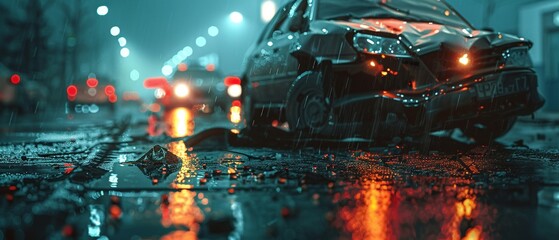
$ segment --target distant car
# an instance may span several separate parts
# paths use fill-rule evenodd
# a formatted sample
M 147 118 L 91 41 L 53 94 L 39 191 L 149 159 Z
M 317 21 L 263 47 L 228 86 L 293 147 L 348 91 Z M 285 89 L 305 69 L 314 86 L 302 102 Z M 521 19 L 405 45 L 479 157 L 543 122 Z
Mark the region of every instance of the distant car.
M 241 78 L 234 76 L 228 76 L 224 78 L 223 85 L 225 86 L 226 90 L 225 89 L 226 94 L 222 94 L 221 102 L 224 109 L 229 109 L 228 113 L 228 117 L 231 122 L 235 124 L 241 123 L 242 119 L 242 103 L 241 99 L 242 95 L 242 91 Z
M 226 109 L 230 100 L 227 95 L 227 88 L 224 84 L 224 75 L 212 65 L 204 66 L 193 64 L 188 65 L 184 64 L 178 67 L 177 71 L 173 74 L 169 80 L 158 78 L 147 79 L 144 85 L 148 88 L 155 88 L 155 94 L 156 102 L 166 109 L 170 109 L 178 107 L 184 107 L 198 109 L 207 113 L 212 113 L 217 108 Z
M 38 81 L 29 79 L 26 75 L 12 72 L 0 63 L 0 113 L 3 111 L 14 111 L 22 113 L 36 113 L 42 111 L 47 103 L 46 104 L 47 93 L 48 91 L 45 86 Z
M 115 110 L 115 106 L 118 100 L 118 96 L 113 81 L 107 77 L 99 76 L 91 76 L 87 77 L 84 77 L 77 80 L 72 84 L 67 86 L 66 91 L 68 101 L 67 102 L 67 113 L 97 113 L 101 111 L 109 111 L 111 112 Z
M 405 135 L 420 136 L 436 130 L 461 128 L 465 134 L 479 141 L 487 141 L 509 132 L 518 115 L 530 115 L 544 104 L 544 100 L 537 90 L 537 79 L 528 52 L 532 45 L 530 41 L 508 34 L 474 29 L 462 16 L 443 0 L 293 0 L 286 4 L 266 27 L 256 44 L 247 53 L 243 81 L 245 116 L 248 127 L 267 126 L 272 122 L 287 122 L 291 131 L 342 137 L 348 135 L 372 138 Z

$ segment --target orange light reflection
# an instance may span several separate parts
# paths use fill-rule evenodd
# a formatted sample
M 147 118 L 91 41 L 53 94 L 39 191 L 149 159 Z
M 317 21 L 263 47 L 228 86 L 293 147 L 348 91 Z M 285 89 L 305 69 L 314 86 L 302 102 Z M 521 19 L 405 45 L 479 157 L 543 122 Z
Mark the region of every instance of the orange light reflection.
M 160 223 L 165 227 L 180 226 L 185 226 L 189 231 L 178 230 L 163 236 L 162 239 L 198 239 L 198 233 L 200 230 L 200 225 L 204 219 L 204 214 L 198 206 L 195 199 L 202 193 L 198 193 L 188 190 L 181 190 L 177 192 L 172 192 L 162 198 L 160 209 L 162 218 Z M 195 180 L 198 161 L 195 155 L 188 154 L 188 150 L 183 141 L 169 143 L 167 146 L 170 152 L 178 156 L 182 162 L 181 168 L 172 186 L 176 188 L 184 189 L 191 185 L 187 184 L 190 179 Z M 183 229 L 182 227 L 178 229 Z
M 204 219 L 204 215 L 194 200 L 196 193 L 188 190 L 181 190 L 183 191 L 169 193 L 168 201 L 167 203 L 163 201 L 160 208 L 162 215 L 161 223 L 164 227 L 177 226 L 185 226 L 189 231 L 178 230 L 170 233 L 162 237 L 161 239 L 198 239 L 197 235 L 200 230 L 200 223 L 202 223 Z
M 168 136 L 175 138 L 182 137 L 191 136 L 193 133 L 195 127 L 195 123 L 193 118 L 192 113 L 189 109 L 185 108 L 176 108 L 164 113 L 164 120 L 167 126 L 167 132 Z
M 364 183 L 359 188 L 348 187 L 344 192 L 334 194 L 333 204 L 344 204 L 338 211 L 334 225 L 342 230 L 352 239 L 438 239 L 469 240 L 490 239 L 491 225 L 494 221 L 495 211 L 487 208 L 487 206 L 477 202 L 474 190 L 467 188 L 457 188 L 447 187 L 445 193 L 433 195 L 425 194 L 431 190 L 427 188 L 401 188 L 395 189 L 390 181 L 373 181 Z M 417 232 L 417 227 L 421 228 L 422 232 Z
M 384 190 L 380 184 L 372 184 L 354 196 L 358 203 L 355 209 L 351 209 L 348 207 L 343 207 L 339 213 L 339 216 L 344 223 L 344 231 L 351 233 L 351 239 L 396 239 L 396 237 L 392 230 L 391 222 L 389 214 L 389 210 L 392 200 L 392 191 L 385 189 Z
M 189 155 L 187 152 L 188 150 L 185 145 L 183 141 L 179 141 L 177 142 L 173 142 L 167 145 L 169 151 L 177 156 L 181 159 L 182 163 L 181 167 L 178 173 L 174 182 L 174 187 L 177 188 L 184 189 L 184 188 L 188 189 L 192 188 L 192 183 L 196 182 L 195 176 L 196 178 L 199 160 L 194 156 Z

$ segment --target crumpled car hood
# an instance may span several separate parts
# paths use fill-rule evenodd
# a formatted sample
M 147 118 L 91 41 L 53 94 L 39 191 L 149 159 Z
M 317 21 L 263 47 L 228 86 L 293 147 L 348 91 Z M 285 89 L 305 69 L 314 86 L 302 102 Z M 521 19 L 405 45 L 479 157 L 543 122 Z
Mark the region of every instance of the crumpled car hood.
M 471 30 L 465 29 L 433 23 L 417 22 L 408 22 L 396 19 L 355 19 L 347 21 L 336 21 L 336 23 L 353 29 L 359 31 L 381 32 L 404 37 L 411 43 L 415 52 L 420 55 L 436 51 L 443 45 L 447 45 L 458 48 L 470 51 L 475 51 L 498 47 L 506 45 L 515 44 L 531 46 L 530 42 L 519 37 L 508 34 L 477 30 Z

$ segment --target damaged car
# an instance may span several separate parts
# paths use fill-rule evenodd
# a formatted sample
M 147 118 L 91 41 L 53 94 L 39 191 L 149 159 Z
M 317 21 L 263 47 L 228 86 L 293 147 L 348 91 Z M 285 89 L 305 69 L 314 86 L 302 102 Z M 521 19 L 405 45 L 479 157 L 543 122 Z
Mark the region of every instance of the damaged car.
M 279 10 L 246 55 L 245 68 L 242 82 L 245 120 L 248 129 L 271 126 L 284 126 L 291 132 L 309 134 L 313 136 L 379 138 L 389 139 L 401 136 L 422 136 L 440 130 L 461 129 L 465 135 L 479 142 L 485 142 L 503 135 L 511 129 L 518 116 L 531 115 L 545 103 L 538 91 L 537 77 L 528 53 L 533 43 L 518 36 L 486 30 L 476 29 L 447 3 L 441 0 L 293 0 Z

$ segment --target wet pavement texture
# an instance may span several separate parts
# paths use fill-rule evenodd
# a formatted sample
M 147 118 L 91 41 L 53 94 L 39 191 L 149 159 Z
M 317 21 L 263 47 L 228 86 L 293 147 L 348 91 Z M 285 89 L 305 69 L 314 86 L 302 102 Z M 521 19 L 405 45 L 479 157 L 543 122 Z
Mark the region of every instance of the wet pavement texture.
M 511 133 L 488 146 L 480 146 L 461 141 L 459 132 L 433 138 L 433 147 L 428 154 L 403 150 L 397 146 L 366 148 L 274 148 L 272 141 L 263 148 L 224 146 L 189 147 L 190 135 L 214 127 L 233 127 L 218 114 L 197 116 L 186 110 L 179 110 L 167 116 L 120 116 L 113 118 L 98 117 L 92 122 L 91 117 L 54 118 L 38 126 L 35 120 L 23 118 L 0 129 L 0 239 L 283 239 L 556 239 L 559 234 L 559 125 L 553 122 L 540 122 L 522 118 Z

